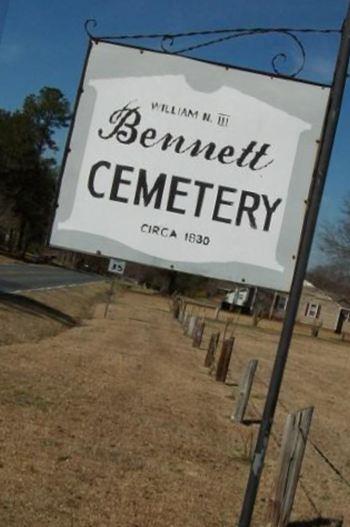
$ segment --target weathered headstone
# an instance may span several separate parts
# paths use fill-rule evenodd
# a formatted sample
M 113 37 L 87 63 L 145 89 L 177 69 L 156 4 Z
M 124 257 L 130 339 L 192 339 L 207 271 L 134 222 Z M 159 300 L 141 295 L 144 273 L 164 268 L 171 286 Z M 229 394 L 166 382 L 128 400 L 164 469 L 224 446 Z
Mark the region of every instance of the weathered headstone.
M 191 315 L 193 316 L 190 316 L 186 333 L 190 338 L 193 338 L 194 330 L 195 330 L 198 319 L 198 318 L 199 317 Z
M 219 331 L 218 333 L 213 333 L 211 336 L 209 344 L 207 353 L 205 358 L 204 365 L 205 367 L 209 367 L 210 368 L 213 364 L 215 360 L 215 355 L 217 348 L 220 336 L 220 335 Z
M 259 362 L 256 359 L 250 360 L 244 373 L 241 379 L 239 386 L 239 396 L 237 401 L 235 410 L 230 418 L 235 422 L 242 423 L 246 411 L 254 378 L 258 363 Z
M 201 344 L 204 332 L 205 326 L 205 322 L 197 319 L 197 323 L 195 325 L 193 333 L 193 340 L 192 345 L 193 347 L 197 347 L 199 348 Z
M 233 349 L 234 341 L 234 337 L 231 337 L 223 341 L 221 354 L 218 363 L 216 373 L 216 380 L 220 382 L 225 382 L 227 375 L 230 363 L 230 361 Z
M 306 445 L 314 408 L 310 407 L 292 414 L 288 414 L 286 422 L 282 441 L 280 458 L 276 480 L 274 486 L 272 498 L 270 499 L 267 520 L 267 527 L 288 527 L 298 482 Z

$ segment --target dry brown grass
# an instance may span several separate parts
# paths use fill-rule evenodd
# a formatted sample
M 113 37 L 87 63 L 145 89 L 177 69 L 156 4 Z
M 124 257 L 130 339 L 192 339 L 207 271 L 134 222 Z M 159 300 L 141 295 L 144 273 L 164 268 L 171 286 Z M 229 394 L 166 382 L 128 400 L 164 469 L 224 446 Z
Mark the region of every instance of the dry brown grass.
M 109 286 L 104 282 L 46 291 L 29 292 L 17 295 L 0 296 L 0 345 L 18 342 L 38 341 L 46 337 L 59 333 L 63 327 L 70 327 L 75 321 L 79 323 L 82 319 L 88 318 L 93 314 L 94 304 L 105 298 Z M 29 303 L 25 300 L 30 299 L 34 301 Z
M 0 525 L 38 527 L 232 527 L 238 514 L 249 468 L 251 434 L 249 428 L 235 425 L 230 421 L 236 387 L 216 383 L 203 366 L 206 344 L 213 328 L 221 324 L 208 323 L 202 349 L 194 349 L 178 324 L 170 315 L 167 300 L 158 296 L 118 291 L 108 320 L 103 319 L 104 305 L 98 305 L 94 318 L 77 327 L 35 343 L 17 344 L 1 347 L 0 392 Z M 312 437 L 341 469 L 350 478 L 349 445 L 350 410 L 346 396 L 349 374 L 349 350 L 346 345 L 297 336 L 294 342 L 282 394 L 282 404 L 293 410 L 308 404 L 316 404 L 316 414 L 312 429 Z M 304 466 L 303 483 L 316 508 L 311 503 L 302 489 L 298 491 L 294 519 L 312 518 L 320 514 L 328 517 L 343 513 L 350 519 L 349 491 L 309 447 Z M 248 416 L 254 419 L 261 410 L 277 339 L 277 332 L 241 325 L 235 327 L 236 343 L 229 379 L 236 384 L 248 358 L 259 358 L 260 364 Z M 276 443 L 271 440 L 264 478 L 258 500 L 254 526 L 262 527 L 272 478 L 278 454 Z M 279 439 L 286 413 L 283 407 L 279 407 L 274 434 Z
M 19 261 L 14 259 L 1 254 L 0 255 L 0 264 L 9 264 L 16 263 Z

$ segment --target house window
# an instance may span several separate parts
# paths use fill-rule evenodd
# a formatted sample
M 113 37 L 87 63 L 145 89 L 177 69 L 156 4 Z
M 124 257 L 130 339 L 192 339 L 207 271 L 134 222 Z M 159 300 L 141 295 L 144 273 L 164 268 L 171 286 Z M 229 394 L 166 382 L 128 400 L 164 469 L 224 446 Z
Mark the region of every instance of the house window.
M 306 317 L 315 318 L 319 318 L 320 312 L 321 312 L 321 308 L 320 304 L 311 303 L 307 303 L 306 306 L 305 315 Z

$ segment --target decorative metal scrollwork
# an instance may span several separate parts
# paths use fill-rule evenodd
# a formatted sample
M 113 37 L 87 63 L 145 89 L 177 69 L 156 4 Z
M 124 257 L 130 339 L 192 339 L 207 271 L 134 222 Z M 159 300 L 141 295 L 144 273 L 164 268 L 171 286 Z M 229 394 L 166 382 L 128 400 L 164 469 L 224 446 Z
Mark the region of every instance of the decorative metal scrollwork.
M 174 52 L 173 49 L 171 49 L 175 42 L 175 38 L 173 36 L 169 35 L 164 35 L 161 40 L 160 44 L 162 51 L 169 53 L 176 53 L 178 52 Z
M 97 26 L 98 22 L 94 19 L 87 19 L 84 24 L 84 27 L 86 32 L 89 37 L 89 38 L 94 39 L 96 38 L 92 33 L 89 27 L 94 28 Z
M 161 50 L 167 53 L 178 54 L 183 54 L 197 49 L 229 41 L 237 38 L 249 36 L 273 34 L 278 34 L 289 38 L 295 44 L 299 54 L 298 63 L 294 70 L 288 76 L 294 78 L 302 71 L 305 65 L 306 57 L 306 52 L 301 40 L 295 35 L 305 33 L 328 34 L 341 33 L 341 29 L 312 29 L 290 28 L 239 28 L 199 31 L 161 34 L 157 33 L 153 34 L 116 35 L 98 36 L 94 35 L 92 31 L 97 25 L 96 19 L 88 19 L 85 23 L 85 30 L 90 39 L 96 41 L 100 40 L 117 42 L 124 40 L 150 39 L 159 41 L 159 45 Z M 282 75 L 279 64 L 288 62 L 288 54 L 284 52 L 280 52 L 273 56 L 271 60 L 271 65 L 275 74 Z M 175 43 L 183 38 L 196 37 L 205 37 L 203 36 L 211 37 L 207 41 L 176 49 Z

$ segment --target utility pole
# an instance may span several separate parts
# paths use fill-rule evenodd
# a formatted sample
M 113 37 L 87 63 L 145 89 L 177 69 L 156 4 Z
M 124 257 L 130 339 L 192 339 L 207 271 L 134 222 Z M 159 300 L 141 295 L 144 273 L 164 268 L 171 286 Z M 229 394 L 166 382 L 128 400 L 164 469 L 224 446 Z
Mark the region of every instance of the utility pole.
M 250 526 L 267 448 L 272 425 L 290 345 L 298 307 L 318 214 L 335 136 L 345 86 L 350 52 L 350 5 L 349 3 L 341 34 L 341 39 L 326 118 L 309 196 L 309 204 L 304 222 L 302 235 L 285 318 L 278 346 L 269 388 L 248 481 L 245 495 L 239 520 L 238 527 L 246 527 Z

